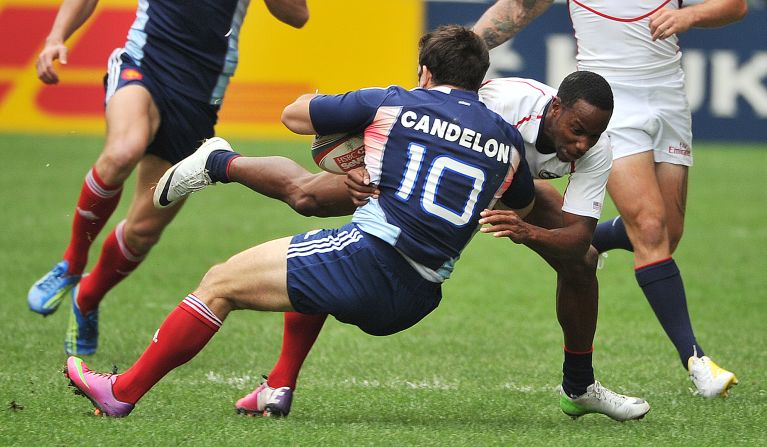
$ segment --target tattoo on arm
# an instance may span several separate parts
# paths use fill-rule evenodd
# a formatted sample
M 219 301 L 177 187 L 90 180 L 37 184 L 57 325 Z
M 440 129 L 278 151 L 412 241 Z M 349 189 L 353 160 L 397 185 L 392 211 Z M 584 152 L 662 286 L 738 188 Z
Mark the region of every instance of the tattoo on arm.
M 494 48 L 513 37 L 525 27 L 534 19 L 545 11 L 553 2 L 553 0 L 500 0 L 488 10 L 478 22 L 478 30 L 481 36 L 485 41 L 489 48 Z

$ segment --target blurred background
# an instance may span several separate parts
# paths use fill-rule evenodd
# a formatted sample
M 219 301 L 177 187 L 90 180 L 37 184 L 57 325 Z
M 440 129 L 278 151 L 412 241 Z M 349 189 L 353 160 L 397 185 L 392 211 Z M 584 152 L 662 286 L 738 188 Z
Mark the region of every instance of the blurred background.
M 261 1 L 253 0 L 240 39 L 240 64 L 224 102 L 217 134 L 237 138 L 296 139 L 278 123 L 282 107 L 301 93 L 317 91 L 335 93 L 368 86 L 415 85 L 416 43 L 421 33 L 442 23 L 472 24 L 493 1 L 481 0 L 395 0 L 379 1 L 309 0 L 311 19 L 304 29 L 295 30 L 272 19 Z M 0 133 L 77 133 L 99 135 L 103 134 L 103 91 L 101 82 L 109 52 L 124 43 L 126 33 L 135 16 L 136 0 L 101 0 L 93 17 L 69 41 L 69 64 L 59 70 L 62 81 L 58 86 L 45 86 L 36 79 L 34 63 L 55 16 L 59 0 L 0 0 Z M 689 99 L 693 112 L 695 141 L 724 141 L 763 142 L 767 136 L 764 125 L 767 114 L 767 0 L 752 0 L 749 14 L 744 21 L 716 30 L 692 30 L 681 36 Z M 494 50 L 489 77 L 516 76 L 535 78 L 556 87 L 564 76 L 574 69 L 575 44 L 565 1 L 559 2 L 512 41 Z

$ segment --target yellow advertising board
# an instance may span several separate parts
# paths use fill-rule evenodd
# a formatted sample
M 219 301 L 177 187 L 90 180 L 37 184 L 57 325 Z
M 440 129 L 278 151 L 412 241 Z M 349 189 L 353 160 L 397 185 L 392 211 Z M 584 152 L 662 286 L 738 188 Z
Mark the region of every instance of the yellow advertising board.
M 282 108 L 300 94 L 310 92 L 338 93 L 369 86 L 414 85 L 417 59 L 417 41 L 423 29 L 423 8 L 421 0 L 389 0 L 385 2 L 335 0 L 309 0 L 310 20 L 304 28 L 296 30 L 274 19 L 260 0 L 252 0 L 240 39 L 240 63 L 225 98 L 217 128 L 220 135 L 237 137 L 280 138 L 291 136 L 278 121 Z M 124 44 L 128 29 L 135 18 L 137 0 L 101 0 L 92 16 L 68 41 L 68 65 L 58 67 L 61 82 L 54 86 L 45 86 L 36 77 L 35 62 L 57 12 L 59 2 L 48 0 L 0 0 L 0 132 L 103 133 L 103 77 L 109 52 Z

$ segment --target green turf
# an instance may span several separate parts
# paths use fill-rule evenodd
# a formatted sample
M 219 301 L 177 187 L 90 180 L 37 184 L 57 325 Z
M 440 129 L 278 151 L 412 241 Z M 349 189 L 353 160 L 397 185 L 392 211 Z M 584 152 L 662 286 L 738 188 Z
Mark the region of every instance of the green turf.
M 0 187 L 4 216 L 0 239 L 1 291 L 0 445 L 200 445 L 352 445 L 468 445 L 573 446 L 622 445 L 766 445 L 767 419 L 766 289 L 767 201 L 762 171 L 767 161 L 767 146 L 698 145 L 691 177 L 686 235 L 676 257 L 684 275 L 693 321 L 700 341 L 714 359 L 737 373 L 741 382 L 728 399 L 706 400 L 692 396 L 687 376 L 635 282 L 629 253 L 612 253 L 600 275 L 601 304 L 595 356 L 596 375 L 607 387 L 647 398 L 653 409 L 643 421 L 618 423 L 596 414 L 573 421 L 561 414 L 555 389 L 561 378 L 561 334 L 555 319 L 553 273 L 526 248 L 479 234 L 465 252 L 452 279 L 445 284 L 443 305 L 417 327 L 392 337 L 376 338 L 330 319 L 306 363 L 290 418 L 282 421 L 234 416 L 233 402 L 259 382 L 260 375 L 268 372 L 277 356 L 282 331 L 281 314 L 234 313 L 217 336 L 197 358 L 167 376 L 141 401 L 129 419 L 93 418 L 89 401 L 71 394 L 60 371 L 65 361 L 62 345 L 70 304 L 46 320 L 27 310 L 25 298 L 29 286 L 58 260 L 68 239 L 71 213 L 85 172 L 100 151 L 101 139 L 71 135 L 62 137 L 0 136 L 4 167 Z M 301 218 L 281 203 L 258 196 L 236 185 L 214 187 L 193 197 L 141 268 L 108 296 L 101 308 L 102 335 L 99 353 L 86 361 L 95 369 L 126 368 L 138 357 L 167 313 L 192 289 L 209 266 L 244 248 L 275 237 L 344 221 Z M 304 144 L 241 142 L 240 150 L 249 154 L 281 154 L 309 162 Z M 125 214 L 126 195 L 116 216 Z M 95 259 L 101 238 L 90 254 Z

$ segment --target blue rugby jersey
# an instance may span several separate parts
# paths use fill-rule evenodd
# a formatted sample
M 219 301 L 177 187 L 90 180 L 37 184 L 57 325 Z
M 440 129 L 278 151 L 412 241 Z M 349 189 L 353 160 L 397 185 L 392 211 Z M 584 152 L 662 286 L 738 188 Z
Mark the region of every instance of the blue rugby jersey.
M 210 104 L 220 104 L 230 78 L 234 73 L 238 60 L 238 40 L 241 26 L 250 0 L 139 0 L 136 18 L 129 31 L 125 50 L 147 74 L 158 80 L 162 85 L 188 97 Z
M 313 98 L 310 104 L 310 114 L 314 128 L 320 134 L 364 131 L 366 168 L 382 193 L 377 200 L 373 199 L 354 213 L 353 220 L 360 229 L 391 244 L 411 261 L 436 273 L 440 281 L 448 277 L 455 262 L 478 228 L 479 212 L 491 207 L 502 194 L 506 204 L 520 209 L 532 201 L 534 194 L 532 179 L 524 157 L 524 144 L 518 131 L 479 101 L 476 93 L 446 88 L 408 90 L 394 86 L 386 89 L 365 89 L 341 95 L 323 95 Z

